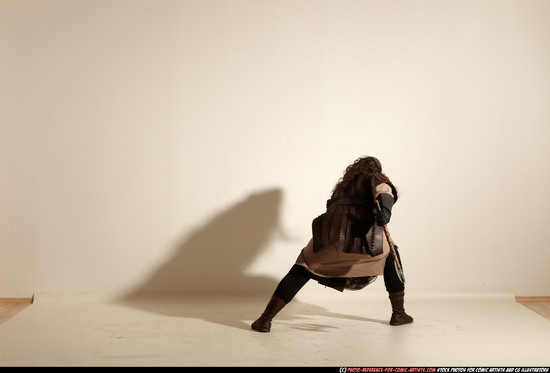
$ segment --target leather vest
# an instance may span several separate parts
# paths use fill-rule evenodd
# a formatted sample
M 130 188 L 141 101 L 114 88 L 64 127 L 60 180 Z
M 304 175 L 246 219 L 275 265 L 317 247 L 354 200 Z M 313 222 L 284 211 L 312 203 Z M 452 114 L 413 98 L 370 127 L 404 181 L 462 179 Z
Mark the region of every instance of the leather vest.
M 335 247 L 343 252 L 371 255 L 366 238 L 366 234 L 374 223 L 374 196 L 373 191 L 376 186 L 382 183 L 387 183 L 392 189 L 394 196 L 397 196 L 397 191 L 389 179 L 383 173 L 373 175 L 361 175 L 348 184 L 346 188 L 336 191 L 328 202 L 326 212 L 314 219 L 312 223 L 313 243 L 313 251 L 316 252 L 328 246 Z

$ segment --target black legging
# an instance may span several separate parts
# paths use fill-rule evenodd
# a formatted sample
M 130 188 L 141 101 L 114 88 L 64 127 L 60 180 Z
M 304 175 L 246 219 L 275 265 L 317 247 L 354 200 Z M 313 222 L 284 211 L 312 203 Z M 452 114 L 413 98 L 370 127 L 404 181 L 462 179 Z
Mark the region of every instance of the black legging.
M 320 277 L 308 271 L 304 266 L 294 264 L 288 273 L 280 282 L 275 290 L 274 295 L 281 299 L 286 303 L 289 303 L 300 290 L 310 279 L 314 279 L 318 280 Z M 384 281 L 386 289 L 389 293 L 400 292 L 404 290 L 404 285 L 399 278 L 395 267 L 393 255 L 390 253 L 386 260 L 384 270 Z

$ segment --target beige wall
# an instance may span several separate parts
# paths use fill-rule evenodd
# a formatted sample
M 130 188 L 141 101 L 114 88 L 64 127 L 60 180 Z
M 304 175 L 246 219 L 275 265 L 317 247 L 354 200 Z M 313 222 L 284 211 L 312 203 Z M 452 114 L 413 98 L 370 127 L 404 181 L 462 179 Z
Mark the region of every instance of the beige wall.
M 0 121 L 0 297 L 30 296 L 34 292 L 80 291 L 175 290 L 190 288 L 271 288 L 288 269 L 309 238 L 310 220 L 321 212 L 332 187 L 348 163 L 365 154 L 378 156 L 402 193 L 390 229 L 402 250 L 409 287 L 511 287 L 520 295 L 550 295 L 550 196 L 550 105 L 550 2 L 545 0 L 489 1 L 335 1 L 303 0 L 273 1 L 0 0 Z

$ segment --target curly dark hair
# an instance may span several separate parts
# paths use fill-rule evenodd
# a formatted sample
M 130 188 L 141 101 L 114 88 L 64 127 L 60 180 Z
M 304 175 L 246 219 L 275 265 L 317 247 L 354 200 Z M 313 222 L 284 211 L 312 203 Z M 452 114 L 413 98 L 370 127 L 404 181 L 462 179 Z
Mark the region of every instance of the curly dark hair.
M 353 180 L 357 177 L 361 175 L 375 175 L 377 174 L 382 175 L 382 166 L 379 160 L 375 157 L 369 156 L 361 157 L 357 159 L 350 165 L 346 169 L 343 176 L 334 187 L 333 192 L 345 188 Z

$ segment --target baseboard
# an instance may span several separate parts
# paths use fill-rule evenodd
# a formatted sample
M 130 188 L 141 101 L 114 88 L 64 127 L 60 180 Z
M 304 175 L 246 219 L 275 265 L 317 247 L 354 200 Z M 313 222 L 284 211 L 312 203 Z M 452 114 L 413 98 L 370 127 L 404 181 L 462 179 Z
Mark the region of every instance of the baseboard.
M 516 301 L 521 302 L 550 302 L 550 296 L 515 296 Z
M 550 296 L 515 296 L 515 300 L 518 302 L 550 302 Z M 34 295 L 30 298 L 24 297 L 10 297 L 0 298 L 0 303 L 34 303 L 35 299 Z M 385 297 L 384 291 L 379 293 L 383 296 Z M 412 291 L 413 295 L 416 292 Z
M 0 298 L 0 303 L 33 303 L 33 298 Z

